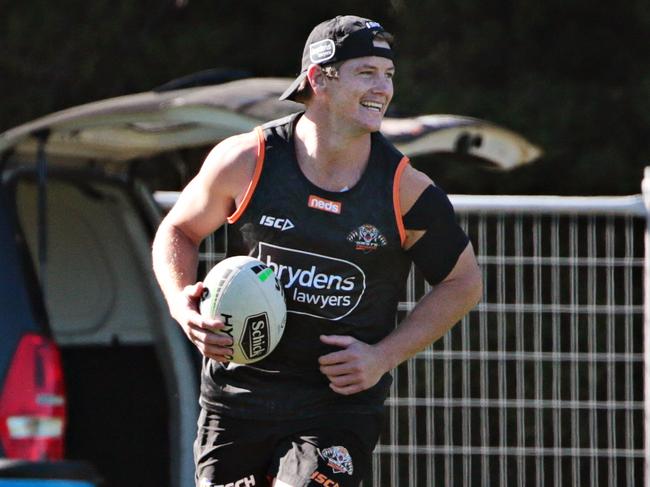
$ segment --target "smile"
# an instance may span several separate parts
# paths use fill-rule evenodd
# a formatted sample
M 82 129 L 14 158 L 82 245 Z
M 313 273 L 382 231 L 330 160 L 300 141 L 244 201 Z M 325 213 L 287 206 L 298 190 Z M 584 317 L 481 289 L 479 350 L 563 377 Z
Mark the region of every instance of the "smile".
M 363 101 L 365 102 L 361 102 L 361 105 L 367 109 L 379 112 L 383 109 L 383 105 L 384 104 L 375 102 L 369 101 Z

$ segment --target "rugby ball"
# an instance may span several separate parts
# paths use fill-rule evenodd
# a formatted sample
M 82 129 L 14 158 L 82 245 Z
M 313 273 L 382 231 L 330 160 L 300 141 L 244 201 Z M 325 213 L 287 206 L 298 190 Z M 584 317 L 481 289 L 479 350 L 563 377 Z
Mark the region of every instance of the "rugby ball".
M 286 320 L 286 306 L 282 285 L 276 277 L 274 270 L 259 260 L 248 256 L 236 256 L 222 260 L 210 270 L 203 281 L 204 287 L 200 303 L 200 311 L 203 316 L 223 321 L 226 326 L 223 332 L 231 336 L 233 340 L 233 351 L 232 362 L 243 364 L 256 362 L 268 356 L 277 345 L 284 331 Z

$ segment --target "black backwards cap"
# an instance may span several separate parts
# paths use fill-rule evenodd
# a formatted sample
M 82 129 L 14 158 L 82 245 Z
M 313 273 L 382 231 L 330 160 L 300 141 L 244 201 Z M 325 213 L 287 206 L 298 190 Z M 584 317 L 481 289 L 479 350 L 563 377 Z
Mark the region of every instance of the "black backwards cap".
M 377 34 L 385 31 L 380 24 L 371 20 L 350 15 L 336 17 L 318 24 L 309 35 L 303 51 L 301 73 L 284 93 L 280 96 L 280 100 L 293 99 L 301 83 L 305 79 L 308 69 L 311 64 L 325 65 L 359 57 L 376 56 L 393 59 L 392 49 L 374 46 L 374 39 Z

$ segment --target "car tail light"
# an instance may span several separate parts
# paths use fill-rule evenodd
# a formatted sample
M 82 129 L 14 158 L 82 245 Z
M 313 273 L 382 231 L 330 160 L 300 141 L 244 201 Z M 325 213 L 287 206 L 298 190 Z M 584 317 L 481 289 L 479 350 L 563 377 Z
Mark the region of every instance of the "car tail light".
M 60 354 L 54 342 L 40 335 L 34 334 L 26 334 L 21 339 L 8 371 L 0 397 L 0 439 L 7 458 L 31 460 L 59 460 L 63 458 L 66 415 L 65 392 Z

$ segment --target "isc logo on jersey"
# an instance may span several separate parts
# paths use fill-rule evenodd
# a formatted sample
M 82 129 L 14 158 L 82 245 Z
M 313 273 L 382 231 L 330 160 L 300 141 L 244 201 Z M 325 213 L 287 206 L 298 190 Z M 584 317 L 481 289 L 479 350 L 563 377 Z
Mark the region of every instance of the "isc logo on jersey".
M 263 215 L 261 218 L 259 223 L 264 226 L 275 228 L 283 231 L 295 228 L 295 225 L 287 218 L 279 218 L 271 216 Z
M 273 270 L 285 289 L 285 297 L 288 312 L 307 315 L 330 320 L 338 320 L 351 313 L 358 305 L 365 290 L 365 274 L 357 265 L 345 260 L 305 251 L 260 242 L 258 258 Z

